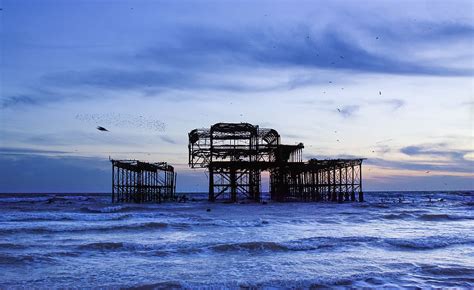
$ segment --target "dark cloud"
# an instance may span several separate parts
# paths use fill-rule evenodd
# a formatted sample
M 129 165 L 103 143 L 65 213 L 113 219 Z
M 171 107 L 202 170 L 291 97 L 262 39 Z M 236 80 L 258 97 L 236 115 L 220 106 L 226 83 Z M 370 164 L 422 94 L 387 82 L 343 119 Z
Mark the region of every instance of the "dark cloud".
M 410 146 L 404 147 L 400 149 L 400 152 L 410 156 L 425 156 L 442 157 L 446 157 L 455 160 L 464 160 L 463 156 L 470 151 L 465 150 L 457 151 L 444 148 L 445 147 L 438 144 L 436 144 L 431 146 L 430 145 Z
M 245 66 L 298 67 L 332 69 L 342 69 L 359 71 L 398 74 L 431 75 L 471 75 L 474 71 L 441 67 L 437 64 L 419 63 L 418 59 L 411 59 L 407 56 L 397 58 L 397 56 L 389 57 L 383 56 L 379 53 L 373 53 L 358 44 L 351 36 L 339 30 L 328 28 L 322 34 L 314 35 L 308 25 L 298 25 L 276 32 L 259 28 L 248 27 L 244 30 L 228 30 L 212 28 L 185 28 L 178 32 L 175 41 L 168 43 L 161 43 L 138 54 L 138 57 L 144 60 L 171 66 L 178 66 L 184 69 L 203 69 L 211 67 L 227 67 L 231 65 Z M 379 40 L 384 48 L 383 41 L 390 47 L 402 41 L 408 41 L 403 31 L 386 31 L 388 40 Z M 467 37 L 472 33 L 468 28 L 460 29 L 457 35 Z M 418 37 L 418 42 L 423 42 L 423 35 L 418 33 L 412 36 L 412 41 Z M 455 30 L 452 24 L 446 31 Z M 439 31 L 443 31 L 443 25 L 439 25 Z M 377 35 L 372 30 L 367 33 Z
M 190 76 L 182 72 L 176 71 L 140 70 L 97 69 L 90 71 L 66 71 L 58 73 L 46 75 L 42 80 L 46 85 L 61 86 L 86 86 L 97 87 L 107 89 L 126 89 L 145 88 L 148 86 L 162 86 L 179 88 L 186 83 L 193 81 Z
M 375 166 L 393 169 L 406 170 L 429 171 L 443 171 L 463 173 L 472 173 L 472 169 L 474 166 L 474 162 L 470 161 L 455 160 L 451 160 L 443 162 L 439 161 L 434 162 L 429 160 L 425 161 L 403 161 L 391 160 L 379 158 L 370 158 L 366 160 L 366 164 L 375 165 Z
M 4 147 L 0 147 L 0 153 L 3 154 L 30 154 L 28 155 L 37 154 L 62 154 L 71 153 L 67 151 L 49 150 L 45 150 L 29 148 L 22 148 Z
M 256 68 L 295 68 L 349 70 L 365 72 L 396 74 L 431 75 L 470 75 L 474 72 L 458 69 L 441 67 L 436 64 L 420 63 L 417 59 L 386 57 L 378 53 L 373 53 L 358 44 L 346 33 L 333 29 L 327 29 L 320 34 L 315 35 L 307 25 L 299 25 L 276 32 L 259 28 L 246 27 L 246 29 L 223 29 L 207 27 L 185 27 L 173 32 L 171 40 L 161 42 L 136 54 L 134 58 L 123 58 L 129 63 L 126 69 L 98 68 L 93 70 L 77 71 L 66 71 L 45 75 L 42 80 L 45 85 L 68 87 L 72 86 L 81 87 L 87 86 L 108 89 L 143 89 L 151 88 L 172 89 L 209 89 L 235 91 L 249 91 L 270 90 L 283 87 L 291 89 L 296 87 L 309 85 L 326 81 L 318 77 L 305 75 L 293 76 L 287 81 L 271 86 L 262 86 L 246 84 L 240 80 L 224 80 L 219 77 Z M 396 99 L 388 101 L 396 108 L 403 106 L 403 101 Z M 392 32 L 391 39 L 395 38 L 400 36 Z M 471 31 L 466 28 L 458 33 Z M 206 73 L 211 74 L 206 79 Z
M 206 75 L 206 71 L 198 71 L 188 70 L 184 67 L 179 70 L 144 70 L 132 67 L 128 69 L 98 69 L 90 71 L 68 71 L 45 75 L 42 79 L 44 85 L 59 88 L 82 88 L 86 87 L 104 89 L 117 90 L 138 90 L 142 91 L 147 95 L 153 95 L 161 92 L 164 90 L 176 89 L 180 90 L 191 89 L 204 89 L 239 92 L 254 91 L 265 91 L 288 85 L 287 83 L 277 86 L 263 86 L 255 84 L 247 84 L 239 80 L 232 81 L 219 79 L 219 77 Z M 181 64 L 175 64 L 177 68 Z
M 371 27 L 371 29 L 375 34 L 380 36 L 380 40 L 388 42 L 388 44 L 410 43 L 417 44 L 423 42 L 434 42 L 451 41 L 457 39 L 463 39 L 468 40 L 474 38 L 474 26 L 465 23 L 449 22 L 410 21 L 403 23 L 398 23 L 398 25 L 382 25 L 375 27 Z
M 427 174 L 424 176 L 384 176 L 381 178 L 367 178 L 364 182 L 364 191 L 368 190 L 372 191 L 377 190 L 384 191 L 388 190 L 393 191 L 428 191 L 459 190 L 472 190 L 474 187 L 474 178 L 459 176 L 441 176 L 437 175 L 435 176 Z
M 4 98 L 0 101 L 1 104 L 1 108 L 5 109 L 8 108 L 14 107 L 20 105 L 33 105 L 37 104 L 37 99 L 31 97 L 31 96 L 20 95 L 18 96 L 12 96 Z

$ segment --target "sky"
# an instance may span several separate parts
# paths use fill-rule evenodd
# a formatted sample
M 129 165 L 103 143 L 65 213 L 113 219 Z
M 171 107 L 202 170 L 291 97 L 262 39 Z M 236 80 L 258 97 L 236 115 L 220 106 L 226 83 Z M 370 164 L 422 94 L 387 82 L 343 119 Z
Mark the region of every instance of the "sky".
M 173 165 L 178 173 L 177 191 L 207 191 L 205 171 L 188 168 L 187 133 L 195 128 L 207 128 L 218 122 L 246 122 L 278 130 L 283 144 L 305 143 L 304 159 L 364 157 L 363 190 L 474 190 L 474 82 L 474 2 L 470 1 L 319 1 L 196 1 L 2 0 L 0 14 L 0 192 L 109 192 L 111 188 L 111 165 L 108 159 L 136 159 L 152 162 L 165 161 Z M 109 132 L 97 131 L 96 126 L 104 126 Z

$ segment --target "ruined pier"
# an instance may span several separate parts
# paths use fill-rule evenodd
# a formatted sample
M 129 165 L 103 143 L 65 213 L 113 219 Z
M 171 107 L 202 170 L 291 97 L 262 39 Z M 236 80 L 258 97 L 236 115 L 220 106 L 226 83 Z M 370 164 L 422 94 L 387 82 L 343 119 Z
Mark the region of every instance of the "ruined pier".
M 303 144 L 291 145 L 280 144 L 280 135 L 275 129 L 263 128 L 247 123 L 216 123 L 209 129 L 194 129 L 188 134 L 189 140 L 189 158 L 188 163 L 191 168 L 207 168 L 209 175 L 209 190 L 208 201 L 215 201 L 219 199 L 235 202 L 243 199 L 261 201 L 261 173 L 267 170 L 270 174 L 270 192 L 272 200 L 279 201 L 332 201 L 336 202 L 353 201 L 363 201 L 362 180 L 362 158 L 356 159 L 342 159 L 322 160 L 312 159 L 308 161 L 302 161 Z
M 112 166 L 112 203 L 125 202 L 133 202 L 137 203 L 152 202 L 159 202 L 175 199 L 176 183 L 176 174 L 173 167 L 165 162 L 153 163 L 148 163 L 135 160 L 111 160 Z

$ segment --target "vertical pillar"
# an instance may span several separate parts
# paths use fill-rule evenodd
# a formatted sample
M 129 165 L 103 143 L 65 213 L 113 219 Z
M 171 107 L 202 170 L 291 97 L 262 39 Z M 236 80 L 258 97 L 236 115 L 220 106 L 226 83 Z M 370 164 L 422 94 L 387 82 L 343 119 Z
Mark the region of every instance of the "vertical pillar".
M 348 182 L 348 165 L 346 164 L 345 163 L 344 168 L 345 175 L 344 178 L 345 182 L 344 186 L 345 190 L 345 199 L 343 200 L 348 201 L 349 201 L 349 197 Z
M 354 182 L 355 176 L 355 169 L 353 164 L 351 167 L 351 201 L 356 201 L 355 194 Z
M 173 188 L 173 196 L 177 195 L 176 194 L 176 190 L 177 178 L 177 173 L 174 173 Z
M 216 201 L 215 200 L 214 191 L 214 169 L 212 165 L 213 164 L 209 164 L 209 187 L 208 200 L 212 202 Z
M 338 202 L 341 203 L 343 202 L 343 198 L 342 183 L 342 169 L 339 165 L 338 172 L 339 172 L 338 177 L 337 184 L 338 182 Z
M 112 203 L 116 202 L 115 201 L 115 175 L 114 177 L 115 173 L 115 165 L 113 161 L 112 162 Z
M 320 193 L 320 172 L 318 169 L 316 172 L 316 201 L 320 201 L 321 198 Z
M 363 202 L 364 201 L 362 187 L 362 163 L 360 163 L 359 166 L 359 202 Z
M 231 201 L 233 202 L 237 202 L 237 186 L 236 173 L 236 169 L 232 166 L 231 165 L 230 172 L 230 179 L 231 197 Z
M 332 174 L 332 179 L 330 183 L 331 185 L 332 201 L 335 202 L 337 201 L 336 184 L 336 168 L 334 167 L 335 168 L 331 168 Z

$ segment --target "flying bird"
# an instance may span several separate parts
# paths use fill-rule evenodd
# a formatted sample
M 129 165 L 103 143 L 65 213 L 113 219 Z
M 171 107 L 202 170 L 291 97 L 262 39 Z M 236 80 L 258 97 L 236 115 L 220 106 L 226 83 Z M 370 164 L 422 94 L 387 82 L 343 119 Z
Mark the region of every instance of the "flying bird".
M 108 132 L 110 131 L 105 128 L 101 126 L 97 126 L 97 130 L 101 131 L 105 131 Z
M 426 173 L 430 173 L 430 171 L 426 171 Z

